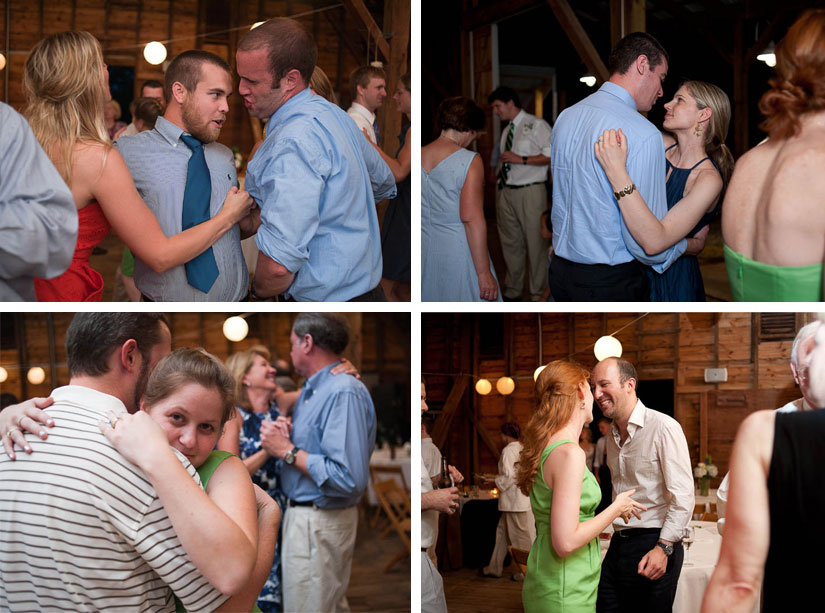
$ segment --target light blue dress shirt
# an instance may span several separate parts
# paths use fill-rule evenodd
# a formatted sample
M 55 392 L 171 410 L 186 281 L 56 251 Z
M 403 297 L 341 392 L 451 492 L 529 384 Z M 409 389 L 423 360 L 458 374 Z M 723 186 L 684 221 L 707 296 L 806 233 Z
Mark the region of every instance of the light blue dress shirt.
M 293 283 L 285 293 L 296 301 L 346 301 L 372 290 L 380 281 L 382 270 L 381 240 L 375 201 L 396 196 L 395 180 L 389 168 L 350 117 L 341 109 L 306 89 L 289 100 L 274 113 L 268 122 L 266 138 L 247 168 L 245 187 L 260 206 L 262 224 L 254 241 L 262 252 L 295 275 Z
M 189 159 L 193 153 L 181 139 L 182 129 L 163 117 L 159 117 L 153 130 L 144 131 L 134 136 L 122 137 L 115 142 L 115 146 L 123 156 L 140 195 L 158 220 L 164 233 L 169 237 L 182 232 L 182 209 Z M 136 257 L 134 275 L 136 285 L 143 294 L 156 301 L 204 302 L 209 301 L 240 301 L 248 294 L 249 276 L 241 248 L 240 227 L 236 224 L 212 245 L 219 276 L 207 294 L 188 284 L 184 265 L 177 266 L 159 275 Z M 228 147 L 216 142 L 204 144 L 204 155 L 210 172 L 211 188 L 210 214 L 213 218 L 221 209 L 229 188 L 238 185 L 233 153 Z
M 0 102 L 0 301 L 35 301 L 34 277 L 53 278 L 63 273 L 72 261 L 78 234 L 78 212 L 71 192 L 38 142 L 26 120 L 8 105 Z
M 599 90 L 560 114 L 551 134 L 553 190 L 553 205 L 551 218 L 553 227 L 553 247 L 556 254 L 575 263 L 619 265 L 635 259 L 661 273 L 685 252 L 687 242 L 683 239 L 663 252 L 648 256 L 630 233 L 622 217 L 611 186 L 594 153 L 594 144 L 605 129 L 622 129 L 628 140 L 627 171 L 650 209 L 659 220 L 667 213 L 665 185 L 665 155 L 661 132 L 637 111 L 635 101 L 625 89 L 611 82 L 605 82 Z
M 291 439 L 294 445 L 308 453 L 307 468 L 310 476 L 306 476 L 293 466 L 283 465 L 282 489 L 290 499 L 301 502 L 313 501 L 319 508 L 334 509 L 345 508 L 357 504 L 367 486 L 369 478 L 369 459 L 374 448 L 376 433 L 376 414 L 370 395 L 364 384 L 354 377 L 347 375 L 332 375 L 330 371 L 339 361 L 319 370 L 305 382 L 293 411 Z

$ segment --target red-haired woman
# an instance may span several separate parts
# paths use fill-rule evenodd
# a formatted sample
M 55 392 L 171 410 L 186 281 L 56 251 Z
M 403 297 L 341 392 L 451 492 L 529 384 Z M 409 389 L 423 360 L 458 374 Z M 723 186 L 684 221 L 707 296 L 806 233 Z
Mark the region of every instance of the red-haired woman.
M 632 514 L 640 517 L 638 509 L 647 509 L 630 498 L 635 490 L 623 492 L 599 515 L 593 516 L 601 497 L 600 489 L 593 474 L 585 468 L 585 453 L 578 445 L 579 436 L 584 426 L 592 421 L 593 396 L 589 385 L 589 372 L 580 365 L 559 359 L 547 365 L 535 382 L 539 403 L 524 432 L 516 482 L 522 492 L 529 495 L 536 524 L 536 537 L 529 555 L 522 596 L 525 612 L 563 611 L 567 612 L 584 611 L 592 612 L 595 608 L 601 566 L 598 535 L 619 516 L 628 521 Z

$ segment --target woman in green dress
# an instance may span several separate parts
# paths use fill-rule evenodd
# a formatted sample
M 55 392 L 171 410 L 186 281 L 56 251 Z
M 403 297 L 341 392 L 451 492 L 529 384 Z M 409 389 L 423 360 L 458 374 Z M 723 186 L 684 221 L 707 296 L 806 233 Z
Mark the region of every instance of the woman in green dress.
M 585 466 L 585 453 L 577 444 L 582 428 L 591 422 L 593 398 L 589 382 L 589 372 L 580 365 L 559 359 L 547 365 L 536 379 L 536 391 L 539 401 L 524 433 L 516 483 L 530 499 L 536 523 L 536 537 L 529 555 L 522 596 L 525 611 L 564 613 L 594 611 L 601 565 L 598 535 L 620 515 L 627 523 L 632 514 L 640 517 L 638 509 L 647 509 L 630 498 L 635 490 L 623 492 L 599 515 L 594 516 L 594 512 L 601 499 L 600 488 L 594 476 Z

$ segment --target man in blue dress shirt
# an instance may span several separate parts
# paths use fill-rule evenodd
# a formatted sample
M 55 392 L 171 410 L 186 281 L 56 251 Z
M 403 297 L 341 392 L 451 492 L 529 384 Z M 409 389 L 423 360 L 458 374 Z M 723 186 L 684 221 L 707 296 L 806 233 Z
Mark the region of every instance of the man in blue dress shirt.
M 554 257 L 551 263 L 550 285 L 553 298 L 558 301 L 649 301 L 649 284 L 642 265 L 648 265 L 658 272 L 663 272 L 685 252 L 687 244 L 684 239 L 659 254 L 648 255 L 633 238 L 620 214 L 617 199 L 637 189 L 659 220 L 667 213 L 665 185 L 665 155 L 661 132 L 639 113 L 649 111 L 663 94 L 662 87 L 668 68 L 668 55 L 660 44 L 649 34 L 636 32 L 620 40 L 610 57 L 610 77 L 599 90 L 561 113 L 553 129 L 551 143 L 553 154 L 551 162 L 554 187 L 552 216 Z M 628 140 L 627 168 L 634 184 L 615 194 L 594 153 L 594 145 L 604 129 L 622 129 Z
M 261 208 L 261 222 L 255 241 L 260 251 L 253 283 L 253 298 L 264 298 L 282 294 L 290 301 L 315 301 L 384 300 L 384 295 L 379 286 L 382 270 L 381 240 L 375 202 L 397 194 L 392 172 L 350 117 L 340 108 L 313 94 L 308 85 L 317 57 L 317 48 L 311 36 L 294 19 L 271 19 L 247 33 L 238 45 L 236 68 L 240 78 L 239 91 L 251 115 L 268 120 L 266 137 L 247 169 L 246 188 Z
M 295 319 L 290 337 L 291 348 L 290 355 L 296 372 L 306 380 L 293 411 L 291 435 L 283 417 L 276 423 L 263 423 L 261 429 L 261 443 L 285 462 L 282 474 L 282 488 L 289 500 L 283 523 L 282 568 L 283 603 L 285 611 L 349 611 L 346 599 L 358 520 L 357 505 L 366 488 L 369 477 L 369 460 L 374 447 L 376 432 L 375 410 L 367 388 L 356 377 L 336 377 L 329 372 L 337 364 L 349 341 L 348 327 L 340 317 L 329 313 L 303 313 Z

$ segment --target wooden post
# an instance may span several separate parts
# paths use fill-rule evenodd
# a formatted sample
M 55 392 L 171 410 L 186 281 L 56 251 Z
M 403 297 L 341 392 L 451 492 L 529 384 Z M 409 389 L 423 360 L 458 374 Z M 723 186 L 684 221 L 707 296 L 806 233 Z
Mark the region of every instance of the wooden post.
M 392 96 L 396 89 L 399 77 L 408 71 L 408 54 L 411 24 L 411 9 L 409 0 L 385 0 L 385 19 L 384 30 L 389 39 L 389 53 L 386 84 L 387 92 L 387 98 L 383 105 L 384 109 L 382 127 L 382 148 L 393 156 L 398 145 L 397 136 L 401 130 L 401 125 L 407 120 L 396 109 Z
M 733 114 L 735 118 L 734 131 L 734 155 L 737 157 L 743 154 L 748 148 L 749 142 L 748 131 L 748 79 L 749 67 L 746 61 L 746 50 L 744 44 L 744 21 L 740 18 L 735 22 L 734 39 L 733 66 L 734 80 Z
M 611 36 L 611 49 L 615 47 L 619 41 L 627 35 L 633 32 L 646 32 L 646 13 L 645 0 L 610 0 Z

